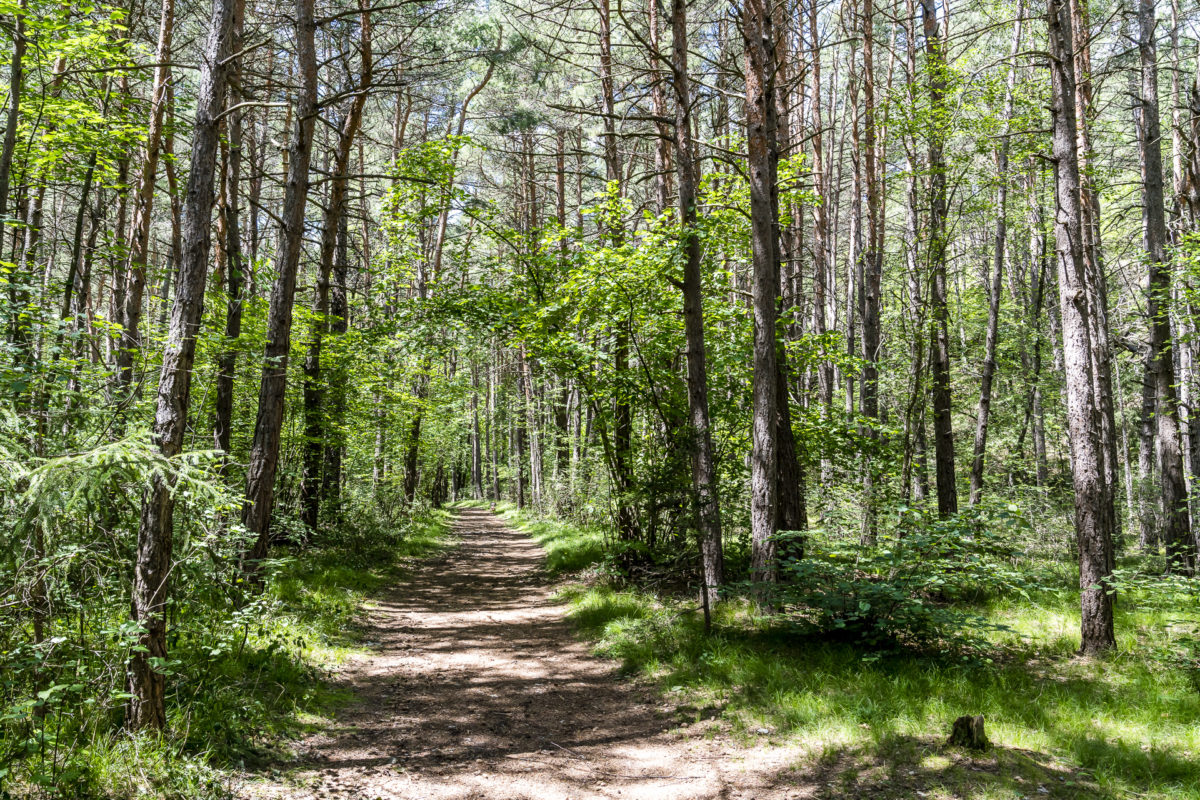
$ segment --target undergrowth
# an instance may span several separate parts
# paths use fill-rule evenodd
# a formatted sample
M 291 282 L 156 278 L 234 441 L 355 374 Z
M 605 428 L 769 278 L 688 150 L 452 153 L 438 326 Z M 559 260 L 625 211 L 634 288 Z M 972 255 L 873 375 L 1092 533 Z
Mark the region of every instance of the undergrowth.
M 267 563 L 265 589 L 256 593 L 227 588 L 201 596 L 190 590 L 189 571 L 201 567 L 181 562 L 169 638 L 167 733 L 130 736 L 121 729 L 124 694 L 121 667 L 128 651 L 124 603 L 118 595 L 92 604 L 79 632 L 65 629 L 38 650 L 7 650 L 0 657 L 7 671 L 0 680 L 7 697 L 0 723 L 0 797 L 113 798 L 157 797 L 172 800 L 231 798 L 237 769 L 278 756 L 290 740 L 313 728 L 346 699 L 325 680 L 347 656 L 363 649 L 354 624 L 367 597 L 397 579 L 406 562 L 429 555 L 446 544 L 449 515 L 435 510 L 403 523 L 368 519 L 321 533 L 299 546 L 278 549 Z M 44 688 L 34 694 L 23 688 L 24 669 Z
M 765 735 L 796 744 L 810 755 L 799 769 L 826 782 L 832 796 L 1008 798 L 1039 797 L 1093 797 L 1200 798 L 1200 694 L 1191 675 L 1169 656 L 1184 647 L 1197 622 L 1196 605 L 1175 605 L 1181 588 L 1128 580 L 1118 606 L 1119 651 L 1104 660 L 1078 658 L 1079 596 L 1065 584 L 1052 591 L 998 593 L 959 601 L 962 613 L 981 618 L 974 631 L 987 639 L 988 657 L 963 661 L 944 654 L 878 647 L 870 635 L 851 641 L 800 628 L 783 618 L 763 616 L 746 600 L 730 600 L 716 609 L 713 632 L 706 636 L 694 598 L 664 595 L 613 577 L 597 556 L 598 532 L 573 530 L 567 522 L 538 520 L 504 509 L 505 517 L 543 542 L 562 571 L 583 575 L 560 590 L 574 621 L 601 654 L 621 661 L 625 672 L 654 680 L 677 703 L 681 724 L 718 713 L 734 731 L 745 737 Z M 943 746 L 952 719 L 964 713 L 985 715 L 993 749 L 987 756 L 967 760 Z

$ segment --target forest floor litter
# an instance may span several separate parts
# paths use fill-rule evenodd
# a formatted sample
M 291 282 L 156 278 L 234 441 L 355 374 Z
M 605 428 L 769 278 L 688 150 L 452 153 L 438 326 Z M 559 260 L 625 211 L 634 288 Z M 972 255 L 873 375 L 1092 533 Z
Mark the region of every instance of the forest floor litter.
M 861 753 L 813 753 L 761 730 L 739 735 L 717 714 L 681 715 L 659 688 L 622 677 L 615 662 L 593 655 L 577 635 L 544 568 L 544 551 L 533 541 L 483 509 L 461 509 L 452 532 L 458 543 L 441 554 L 418 563 L 408 577 L 380 595 L 370 606 L 362 634 L 373 650 L 348 662 L 335 680 L 355 698 L 331 724 L 296 744 L 292 763 L 277 763 L 245 777 L 238 795 L 247 800 L 471 800 L 590 800 L 594 798 L 662 800 L 887 797 L 956 797 L 939 789 L 937 776 Z M 942 751 L 940 737 L 909 744 L 974 773 L 1003 771 L 1014 754 L 996 753 L 978 759 Z M 1059 796 L 1069 772 L 1057 764 L 1043 772 L 1051 789 L 1029 786 L 1033 797 Z

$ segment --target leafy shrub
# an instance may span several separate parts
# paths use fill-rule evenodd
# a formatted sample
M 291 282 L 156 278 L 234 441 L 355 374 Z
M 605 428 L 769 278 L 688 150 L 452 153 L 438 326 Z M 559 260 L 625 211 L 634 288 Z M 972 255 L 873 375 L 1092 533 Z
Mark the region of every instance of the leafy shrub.
M 771 589 L 773 602 L 801 625 L 828 635 L 851 638 L 877 651 L 906 646 L 964 653 L 984 649 L 986 632 L 1006 629 L 1001 625 L 971 611 L 970 604 L 996 594 L 1019 594 L 1028 598 L 1030 590 L 1045 590 L 1016 565 L 1021 554 L 1013 535 L 1023 523 L 1010 508 L 971 511 L 946 520 L 931 519 L 905 508 L 901 525 L 871 546 L 813 531 L 805 534 L 805 558 L 782 560 L 779 583 Z M 797 536 L 783 532 L 781 541 Z
M 1118 594 L 1126 605 L 1155 614 L 1159 621 L 1162 635 L 1139 643 L 1141 652 L 1147 659 L 1165 669 L 1185 676 L 1193 689 L 1200 694 L 1200 627 L 1196 624 L 1195 609 L 1200 608 L 1200 578 L 1176 573 L 1164 574 L 1161 570 L 1153 571 L 1152 566 L 1162 566 L 1162 560 L 1152 560 L 1133 567 L 1116 568 L 1109 582 L 1109 591 Z

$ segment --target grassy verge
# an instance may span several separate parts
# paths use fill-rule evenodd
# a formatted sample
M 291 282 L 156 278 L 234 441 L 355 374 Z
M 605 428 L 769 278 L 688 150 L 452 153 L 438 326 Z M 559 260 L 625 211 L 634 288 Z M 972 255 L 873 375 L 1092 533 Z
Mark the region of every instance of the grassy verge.
M 653 679 L 677 704 L 680 724 L 719 715 L 735 734 L 797 745 L 807 754 L 798 766 L 803 780 L 816 781 L 825 796 L 964 798 L 1200 798 L 1200 694 L 1187 676 L 1144 657 L 1142 646 L 1170 623 L 1163 615 L 1126 610 L 1117 621 L 1122 635 L 1118 654 L 1101 661 L 1076 658 L 1078 610 L 1070 594 L 1031 602 L 996 601 L 985 612 L 1015 629 L 996 642 L 1005 657 L 992 664 L 967 664 L 914 656 L 876 658 L 851 644 L 804 638 L 773 626 L 746 606 L 732 601 L 718 610 L 714 634 L 705 637 L 694 604 L 590 580 L 570 583 L 563 590 L 572 617 L 600 653 L 622 661 L 627 672 Z M 603 535 L 503 510 L 506 518 L 545 544 L 555 571 L 578 571 L 597 561 Z M 995 748 L 976 758 L 942 745 L 954 717 L 965 714 L 984 714 Z
M 402 576 L 408 565 L 447 546 L 450 514 L 432 512 L 395 530 L 372 525 L 330 533 L 309 548 L 272 560 L 266 590 L 248 606 L 226 613 L 210 625 L 181 626 L 171 652 L 174 664 L 169 682 L 167 735 L 128 737 L 116 727 L 94 728 L 89 740 L 64 743 L 61 760 L 36 796 L 94 798 L 164 798 L 168 800 L 213 800 L 231 797 L 239 770 L 251 765 L 276 762 L 286 755 L 288 742 L 323 725 L 349 698 L 332 687 L 329 678 L 350 655 L 367 651 L 356 624 L 369 597 Z M 17 773 L 8 787 L 0 782 L 0 798 L 10 786 L 18 796 L 34 787 Z

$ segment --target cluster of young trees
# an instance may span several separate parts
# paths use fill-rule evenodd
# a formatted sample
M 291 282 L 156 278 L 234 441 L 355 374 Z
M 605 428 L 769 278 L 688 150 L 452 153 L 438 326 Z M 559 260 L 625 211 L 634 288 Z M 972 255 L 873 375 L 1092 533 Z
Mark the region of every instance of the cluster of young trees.
M 1110 577 L 1120 548 L 1139 549 L 1188 574 L 1196 565 L 1194 482 L 1200 473 L 1195 225 L 1200 214 L 1200 71 L 1191 5 L 1076 0 L 831 2 L 520 3 L 218 0 L 160 5 L 13 0 L 0 5 L 10 49 L 0 170 L 5 336 L 0 372 L 11 510 L 28 488 L 22 469 L 149 434 L 161 460 L 129 498 L 98 500 L 85 533 L 65 517 L 11 525 L 5 635 L 53 651 L 52 628 L 86 623 L 68 553 L 104 549 L 126 563 L 135 636 L 128 659 L 129 727 L 163 727 L 169 610 L 181 592 L 172 551 L 190 524 L 174 512 L 185 499 L 174 464 L 213 450 L 218 476 L 240 496 L 238 512 L 216 514 L 246 585 L 258 583 L 270 547 L 385 509 L 465 497 L 499 499 L 613 526 L 613 549 L 629 570 L 666 556 L 700 577 L 707 605 L 733 577 L 772 583 L 782 559 L 803 557 L 803 537 L 777 535 L 821 526 L 873 545 L 925 506 L 943 518 L 992 501 L 1042 515 L 1073 502 L 1074 526 L 1048 524 L 1057 557 L 1077 553 L 1082 594 L 1082 651 L 1097 654 L 1115 645 Z

